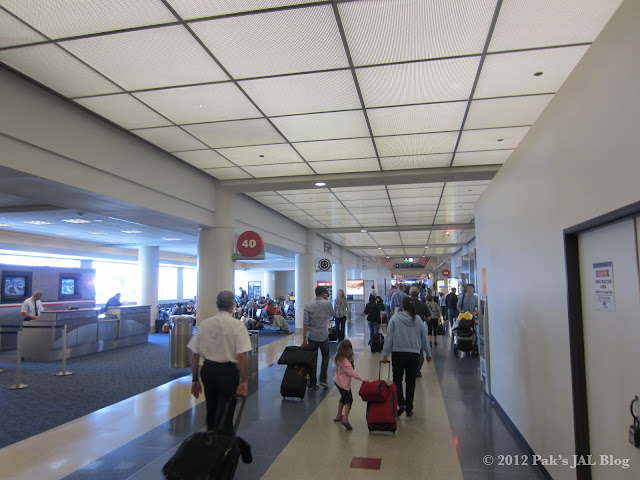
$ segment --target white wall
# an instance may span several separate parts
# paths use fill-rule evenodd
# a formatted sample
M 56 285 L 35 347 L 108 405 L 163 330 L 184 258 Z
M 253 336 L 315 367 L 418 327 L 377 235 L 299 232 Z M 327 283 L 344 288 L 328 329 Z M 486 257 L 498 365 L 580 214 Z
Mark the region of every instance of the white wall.
M 640 200 L 639 180 L 640 124 L 640 64 L 637 60 L 640 49 L 640 2 L 627 0 L 622 5 L 534 126 L 497 175 L 477 204 L 476 216 L 479 271 L 486 267 L 491 327 L 491 373 L 493 394 L 538 455 L 568 455 L 573 453 L 574 442 L 563 229 Z M 558 467 L 547 467 L 554 479 L 575 479 L 575 470 Z
M 391 277 L 392 273 L 391 270 L 381 263 L 375 262 L 370 262 L 365 264 L 365 268 L 362 271 L 362 276 L 364 280 L 370 280 L 374 281 L 375 288 L 378 294 L 384 298 L 385 280 L 386 278 L 387 292 L 389 292 L 391 288 Z M 369 296 L 367 292 L 365 296 Z

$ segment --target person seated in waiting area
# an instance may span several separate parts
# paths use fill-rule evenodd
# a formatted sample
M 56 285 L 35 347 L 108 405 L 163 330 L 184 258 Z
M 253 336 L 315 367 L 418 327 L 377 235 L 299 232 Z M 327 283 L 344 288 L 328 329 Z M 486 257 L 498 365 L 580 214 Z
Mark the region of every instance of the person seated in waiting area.
M 276 306 L 273 300 L 270 299 L 266 307 L 267 316 L 274 326 L 278 327 L 282 331 L 286 333 L 292 333 L 287 322 L 282 315 L 282 311 L 280 306 Z
M 42 291 L 37 290 L 31 297 L 24 301 L 21 309 L 21 313 L 24 318 L 24 321 L 36 320 L 44 309 L 40 300 L 43 295 Z
M 181 315 L 182 313 L 183 305 L 185 305 L 181 302 L 179 302 L 175 304 L 171 314 L 174 315 Z
M 188 305 L 183 306 L 181 312 L 182 315 L 196 315 L 195 302 L 191 300 L 186 304 Z
M 105 308 L 106 309 L 113 307 L 120 307 L 122 304 L 120 300 L 121 298 L 121 293 L 117 293 L 107 301 Z

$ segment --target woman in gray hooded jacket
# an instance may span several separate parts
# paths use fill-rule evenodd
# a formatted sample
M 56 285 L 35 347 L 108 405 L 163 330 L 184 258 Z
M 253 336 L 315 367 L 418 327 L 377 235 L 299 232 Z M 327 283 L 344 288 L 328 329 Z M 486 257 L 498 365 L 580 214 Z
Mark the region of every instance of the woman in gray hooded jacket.
M 412 297 L 405 297 L 402 303 L 402 310 L 393 315 L 388 326 L 387 337 L 383 350 L 383 362 L 388 362 L 388 356 L 392 352 L 392 361 L 393 381 L 398 391 L 398 417 L 406 411 L 408 416 L 413 415 L 413 401 L 415 389 L 415 383 L 418 370 L 421 350 L 425 352 L 427 361 L 431 362 L 431 349 L 427 335 L 427 330 L 424 324 L 416 314 Z M 406 397 L 403 393 L 403 378 L 406 373 Z

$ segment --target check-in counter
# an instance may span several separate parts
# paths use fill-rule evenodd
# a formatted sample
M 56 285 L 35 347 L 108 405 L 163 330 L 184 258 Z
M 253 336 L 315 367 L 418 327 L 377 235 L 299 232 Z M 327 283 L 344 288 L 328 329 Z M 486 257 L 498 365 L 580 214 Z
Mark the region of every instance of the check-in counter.
M 46 310 L 41 313 L 38 319 L 23 323 L 27 327 L 36 326 L 49 328 L 23 328 L 23 356 L 26 361 L 56 361 L 62 359 L 62 344 L 63 328 L 51 328 L 67 325 L 67 358 L 104 351 L 135 344 L 148 342 L 150 306 L 114 307 L 101 316 L 99 308 L 71 310 Z

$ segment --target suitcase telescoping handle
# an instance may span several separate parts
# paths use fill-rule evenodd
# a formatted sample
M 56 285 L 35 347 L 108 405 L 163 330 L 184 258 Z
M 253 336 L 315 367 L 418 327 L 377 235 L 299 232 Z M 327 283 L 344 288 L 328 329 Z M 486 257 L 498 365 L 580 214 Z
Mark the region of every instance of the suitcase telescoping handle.
M 245 405 L 246 400 L 246 396 L 242 395 L 235 395 L 230 398 L 226 405 L 224 413 L 221 419 L 218 428 L 223 429 L 227 419 L 231 416 L 231 420 L 232 419 L 236 409 L 231 407 L 236 405 L 236 400 L 240 400 L 240 408 L 233 427 L 234 435 L 237 431 Z
M 379 370 L 379 379 L 381 379 L 381 375 L 382 365 L 385 363 L 389 364 L 388 365 L 388 378 L 392 377 L 391 376 L 391 363 L 389 360 L 388 362 L 380 361 Z

